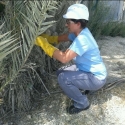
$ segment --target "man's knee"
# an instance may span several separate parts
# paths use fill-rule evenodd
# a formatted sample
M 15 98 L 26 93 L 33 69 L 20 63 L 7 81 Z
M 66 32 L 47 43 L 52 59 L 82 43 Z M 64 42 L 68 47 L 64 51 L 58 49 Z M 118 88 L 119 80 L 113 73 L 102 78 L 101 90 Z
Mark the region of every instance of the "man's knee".
M 64 73 L 62 72 L 58 74 L 58 81 L 60 85 L 64 80 Z
M 58 76 L 58 82 L 60 85 L 61 86 L 66 86 L 70 84 L 70 81 L 68 80 L 66 72 L 61 72 Z

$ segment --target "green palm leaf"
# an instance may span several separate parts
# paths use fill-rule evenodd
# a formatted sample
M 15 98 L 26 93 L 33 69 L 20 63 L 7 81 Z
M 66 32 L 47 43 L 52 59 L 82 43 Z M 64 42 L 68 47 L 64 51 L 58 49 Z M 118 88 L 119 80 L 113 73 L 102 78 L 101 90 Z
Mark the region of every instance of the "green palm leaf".
M 18 39 L 14 39 L 14 36 L 11 36 L 11 32 L 6 32 L 8 33 L 0 34 L 0 61 L 2 61 L 7 55 L 11 53 L 18 48 L 19 48 L 19 45 L 18 47 L 19 43 L 15 43 L 15 41 Z M 0 27 L 0 30 L 2 30 L 3 26 L 2 24 Z
M 12 24 L 12 25 L 14 28 L 13 34 L 15 32 L 17 32 L 17 36 L 16 34 L 15 39 L 13 39 L 13 35 L 8 39 L 6 41 L 2 41 L 0 45 L 0 50 L 2 50 L 6 48 L 11 44 L 17 40 L 16 36 L 17 37 L 19 37 L 18 41 L 20 41 L 21 45 L 18 51 L 17 53 L 17 51 L 11 54 L 13 62 L 13 66 L 11 75 L 11 79 L 4 84 L 3 85 L 0 89 L 0 91 L 2 91 L 4 87 L 8 84 L 12 82 L 17 75 L 22 69 L 23 66 L 24 68 L 25 63 L 27 60 L 32 49 L 33 48 L 36 37 L 45 31 L 55 23 L 55 21 L 52 21 L 46 22 L 45 19 L 53 16 L 49 16 L 47 13 L 48 10 L 56 9 L 56 2 L 54 1 L 43 1 L 45 0 L 38 1 L 34 0 L 34 1 L 25 2 L 21 1 L 14 1 L 7 4 L 9 5 L 13 4 L 15 9 L 12 9 L 13 15 L 13 16 L 8 24 Z M 16 44 L 0 53 L 1 58 L 3 58 L 8 54 L 17 49 L 17 44 Z M 9 32 L 1 36 L 2 38 L 11 33 Z M 23 12 L 18 9 L 16 8 L 22 8 Z M 5 44 L 6 43 L 8 44 Z
M 1 41 L 0 44 L 0 52 L 1 59 L 9 60 L 10 62 L 4 65 L 4 69 L 5 71 L 1 70 L 5 73 L 6 72 L 5 81 L 1 84 L 0 88 L 0 92 L 1 92 L 6 89 L 8 84 L 10 88 L 5 96 L 9 96 L 8 103 L 9 104 L 11 104 L 14 113 L 14 109 L 15 101 L 19 101 L 18 105 L 22 105 L 22 101 L 24 104 L 24 98 L 27 98 L 25 106 L 29 104 L 30 96 L 28 97 L 25 96 L 30 95 L 28 92 L 32 91 L 31 90 L 32 84 L 33 84 L 31 75 L 28 70 L 28 68 L 32 69 L 34 73 L 35 72 L 36 72 L 33 66 L 32 67 L 32 62 L 28 62 L 29 55 L 31 54 L 32 49 L 33 49 L 36 37 L 44 32 L 56 22 L 52 20 L 53 14 L 52 12 L 54 12 L 56 8 L 56 1 L 50 0 L 48 1 L 42 0 L 22 1 L 17 1 L 13 0 L 11 1 L 7 1 L 6 3 L 5 16 L 5 23 L 6 27 L 3 35 L 0 36 Z M 41 78 L 39 78 L 41 83 L 42 83 L 48 93 L 49 93 Z M 13 93 L 16 93 L 14 92 L 15 90 L 17 94 L 18 92 L 18 99 L 15 99 L 15 97 Z M 24 90 L 19 92 L 19 88 L 16 88 L 16 86 L 21 87 L 26 90 Z M 21 93 L 26 93 L 28 94 L 24 94 L 24 97 L 19 97 Z M 26 73 L 27 71 L 30 77 L 26 77 Z M 5 58 L 7 54 L 10 54 L 6 59 Z M 51 14 L 52 15 L 47 14 L 51 11 Z M 21 83 L 25 82 L 25 84 Z M 12 32 L 7 32 L 10 31 Z

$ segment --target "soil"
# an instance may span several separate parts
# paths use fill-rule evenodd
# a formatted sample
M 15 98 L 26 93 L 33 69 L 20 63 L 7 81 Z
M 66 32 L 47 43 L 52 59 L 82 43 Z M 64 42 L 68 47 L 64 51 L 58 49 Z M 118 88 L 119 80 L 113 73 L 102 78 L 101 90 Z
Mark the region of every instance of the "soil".
M 18 115 L 17 117 L 18 120 L 14 124 L 10 123 L 10 125 L 125 125 L 125 80 L 123 81 L 119 81 L 117 85 L 113 88 L 109 90 L 95 92 L 95 93 L 88 95 L 88 97 L 91 103 L 91 107 L 87 110 L 75 115 L 71 115 L 67 114 L 65 109 L 71 102 L 71 100 L 66 97 L 62 92 L 57 92 L 45 97 L 40 100 L 39 98 L 39 100 L 35 107 L 37 107 L 32 112 Z M 109 37 L 104 37 L 97 41 L 100 48 L 100 51 L 105 64 L 108 71 L 107 85 L 112 83 L 115 81 L 120 80 L 125 77 L 125 38 L 117 37 L 111 37 L 107 36 Z M 56 78 L 55 78 L 50 81 L 53 86 L 57 86 L 55 90 L 56 91 L 61 91 L 59 87 L 58 86 Z M 7 123 L 3 125 L 9 125 L 9 123 Z M 21 116 L 24 116 L 20 118 L 22 119 L 18 119 Z

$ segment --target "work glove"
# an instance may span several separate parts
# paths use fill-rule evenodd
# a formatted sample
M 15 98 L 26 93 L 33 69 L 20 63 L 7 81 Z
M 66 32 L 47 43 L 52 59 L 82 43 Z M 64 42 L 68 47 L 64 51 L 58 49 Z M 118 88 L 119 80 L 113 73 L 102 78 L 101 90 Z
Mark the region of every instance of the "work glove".
M 35 45 L 36 45 L 42 48 L 47 55 L 49 55 L 52 59 L 53 54 L 55 50 L 59 50 L 57 48 L 48 43 L 47 39 L 42 37 L 43 36 L 39 36 L 36 38 Z
M 58 36 L 50 36 L 46 34 L 41 34 L 41 36 L 47 39 L 47 41 L 51 44 L 55 44 L 53 43 L 58 44 Z

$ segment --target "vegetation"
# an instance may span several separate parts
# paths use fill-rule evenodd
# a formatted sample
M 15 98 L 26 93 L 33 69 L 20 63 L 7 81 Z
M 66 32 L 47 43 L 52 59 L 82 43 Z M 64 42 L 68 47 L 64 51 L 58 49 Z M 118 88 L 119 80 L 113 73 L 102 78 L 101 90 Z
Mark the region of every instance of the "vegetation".
M 101 35 L 110 36 L 114 37 L 117 36 L 125 37 L 125 29 L 124 31 L 125 27 L 125 23 L 123 22 L 109 22 L 105 24 L 104 24 L 103 28 L 101 32 Z
M 51 21 L 53 14 L 56 9 L 57 3 L 56 1 L 38 1 L 34 0 L 30 1 L 17 1 L 13 0 L 11 1 L 5 1 L 5 12 L 4 17 L 2 16 L 0 21 L 1 21 L 2 26 L 1 24 L 0 47 L 0 86 L 1 100 L 3 100 L 3 102 L 0 106 L 0 110 L 1 116 L 5 113 L 11 109 L 14 114 L 16 108 L 16 110 L 21 110 L 26 111 L 30 109 L 32 104 L 32 100 L 35 98 L 35 94 L 41 94 L 36 89 L 39 85 L 41 89 L 41 90 L 49 92 L 43 81 L 48 79 L 47 75 L 44 75 L 48 72 L 51 72 L 51 63 L 54 61 L 50 59 L 42 52 L 42 50 L 37 47 L 34 46 L 35 38 L 39 35 L 45 31 L 55 23 L 55 21 Z M 47 14 L 51 12 L 51 15 Z M 45 63 L 48 62 L 48 64 Z

